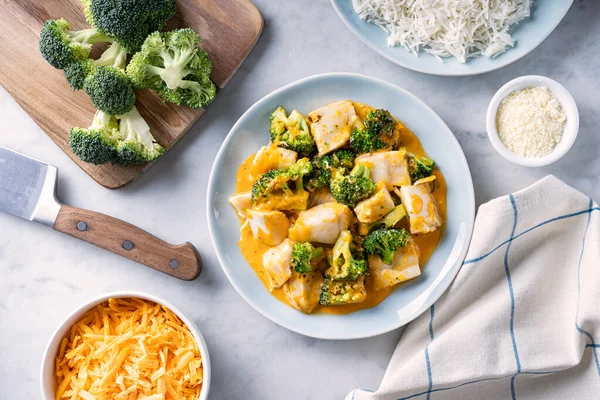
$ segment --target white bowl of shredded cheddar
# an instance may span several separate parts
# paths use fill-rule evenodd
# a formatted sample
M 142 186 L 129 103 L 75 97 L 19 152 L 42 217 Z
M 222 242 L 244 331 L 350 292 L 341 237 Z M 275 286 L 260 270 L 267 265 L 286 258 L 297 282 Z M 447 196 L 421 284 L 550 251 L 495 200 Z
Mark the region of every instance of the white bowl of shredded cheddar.
M 78 400 L 169 400 L 173 399 L 192 400 L 204 400 L 208 398 L 211 372 L 209 355 L 205 340 L 196 325 L 174 306 L 155 296 L 137 292 L 121 292 L 104 295 L 89 302 L 78 308 L 67 317 L 53 335 L 46 349 L 41 371 L 42 399 L 47 400 L 73 399 Z
M 510 162 L 527 167 L 541 167 L 554 163 L 565 155 L 572 146 L 577 136 L 579 125 L 579 116 L 577 106 L 573 98 L 566 88 L 552 79 L 541 76 L 523 76 L 506 83 L 493 97 L 487 110 L 486 123 L 487 133 L 494 148 Z

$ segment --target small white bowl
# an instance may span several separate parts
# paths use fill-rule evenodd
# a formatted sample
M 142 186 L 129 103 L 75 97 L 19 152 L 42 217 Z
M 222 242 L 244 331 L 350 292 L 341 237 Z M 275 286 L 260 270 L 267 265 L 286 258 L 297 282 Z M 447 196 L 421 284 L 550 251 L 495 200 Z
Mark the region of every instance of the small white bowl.
M 56 383 L 55 376 L 55 358 L 62 340 L 70 330 L 73 324 L 79 320 L 85 313 L 97 305 L 111 298 L 138 298 L 148 300 L 165 306 L 181 319 L 188 327 L 195 339 L 199 348 L 202 359 L 203 369 L 203 382 L 201 391 L 198 400 L 206 400 L 210 389 L 211 373 L 211 365 L 207 345 L 200 331 L 195 323 L 184 315 L 180 310 L 168 302 L 156 296 L 150 294 L 139 292 L 116 292 L 105 294 L 86 303 L 75 310 L 62 322 L 54 333 L 46 348 L 41 369 L 41 388 L 43 400 L 55 400 Z
M 488 135 L 492 144 L 499 154 L 512 163 L 529 167 L 542 167 L 553 163 L 558 160 L 566 154 L 572 146 L 577 136 L 579 127 L 579 115 L 577 106 L 573 98 L 566 88 L 557 82 L 547 77 L 531 75 L 517 78 L 508 82 L 498 90 L 492 99 L 488 107 L 486 118 L 486 126 Z M 561 140 L 556 146 L 550 154 L 538 158 L 524 157 L 517 154 L 508 149 L 501 140 L 498 133 L 496 123 L 497 112 L 501 101 L 508 95 L 514 91 L 537 86 L 547 86 L 561 104 L 566 116 L 566 122 Z

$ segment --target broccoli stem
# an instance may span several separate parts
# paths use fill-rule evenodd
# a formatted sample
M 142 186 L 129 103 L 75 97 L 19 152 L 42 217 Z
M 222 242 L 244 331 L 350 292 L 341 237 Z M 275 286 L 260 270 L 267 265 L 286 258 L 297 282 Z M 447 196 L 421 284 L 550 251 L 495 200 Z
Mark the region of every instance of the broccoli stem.
M 120 44 L 114 42 L 94 63 L 97 66 L 110 66 L 121 69 L 124 69 L 126 61 L 127 54 Z
M 304 118 L 300 118 L 297 123 L 297 125 L 296 125 L 299 131 L 303 131 L 305 132 L 309 131 L 308 125 L 304 119 Z
M 354 175 L 358 177 L 370 178 L 370 169 L 365 166 L 359 163 L 353 172 L 353 176 Z
M 382 246 L 382 259 L 386 264 L 391 265 L 393 261 L 394 255 L 395 252 L 391 250 L 387 244 L 386 244 Z
M 69 31 L 68 33 L 72 40 L 81 43 L 88 44 L 92 44 L 104 42 L 113 42 L 110 38 L 96 29 L 95 28 L 86 29 L 77 31 Z
M 150 131 L 150 127 L 144 119 L 139 113 L 135 105 L 130 112 L 120 117 L 120 133 L 123 140 L 128 141 L 140 142 L 145 148 L 149 149 L 153 147 L 153 137 Z
M 304 191 L 303 182 L 303 176 L 295 181 L 296 189 L 297 192 L 302 192 Z
M 190 72 L 185 68 L 194 55 L 194 47 L 183 51 L 178 51 L 173 58 L 170 52 L 165 50 L 161 52 L 164 59 L 164 70 L 159 74 L 169 89 L 176 89 L 179 87 L 183 87 L 180 84 L 185 76 Z
M 180 88 L 193 90 L 197 92 L 202 92 L 203 90 L 202 86 L 197 82 L 188 80 L 181 80 L 174 88 L 170 88 L 173 89 Z
M 205 99 L 200 103 L 207 101 L 206 99 L 210 99 L 210 93 L 209 89 L 204 87 L 199 83 L 195 81 L 187 80 L 181 80 L 176 87 L 183 89 L 187 89 L 196 93 L 200 97 L 198 98 Z
M 182 79 L 186 76 L 191 72 L 189 69 L 182 69 L 180 73 L 175 72 L 166 68 L 163 68 L 152 65 L 146 65 L 146 72 L 150 75 L 156 76 L 160 76 L 166 83 L 168 88 L 173 90 L 178 88 L 189 89 L 200 93 L 204 91 L 202 87 L 198 82 L 186 80 Z
M 148 64 L 145 68 L 146 68 L 146 72 L 150 75 L 157 76 L 161 76 L 164 70 L 164 68 L 163 68 Z
M 90 130 L 99 129 L 103 128 L 109 125 L 112 117 L 111 115 L 100 110 L 97 110 L 93 118 L 91 126 L 89 128 Z

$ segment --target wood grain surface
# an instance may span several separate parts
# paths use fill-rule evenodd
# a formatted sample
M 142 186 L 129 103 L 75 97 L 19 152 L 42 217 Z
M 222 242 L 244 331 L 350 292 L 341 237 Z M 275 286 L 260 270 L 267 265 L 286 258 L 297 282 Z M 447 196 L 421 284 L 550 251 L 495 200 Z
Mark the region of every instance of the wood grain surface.
M 112 189 L 122 188 L 150 166 L 120 167 L 109 164 L 98 166 L 84 163 L 70 151 L 67 141 L 68 132 L 73 126 L 86 127 L 90 125 L 95 109 L 85 93 L 81 91 L 73 92 L 66 82 L 62 71 L 54 69 L 42 57 L 38 49 L 39 33 L 45 20 L 63 17 L 69 21 L 75 30 L 89 27 L 84 18 L 79 0 L 0 0 L 0 83 L 57 145 L 97 182 L 103 186 Z M 204 41 L 201 47 L 208 53 L 213 63 L 212 79 L 219 88 L 223 88 L 253 48 L 262 31 L 263 19 L 257 8 L 248 0 L 177 0 L 178 12 L 174 20 L 169 23 L 168 29 L 190 27 L 197 31 Z M 157 141 L 168 150 L 180 139 L 204 111 L 165 103 L 150 91 L 144 90 L 137 93 L 137 106 L 141 114 L 148 122 Z M 102 50 L 94 48 L 96 54 Z
M 201 273 L 201 263 L 199 254 L 193 245 L 189 243 L 177 246 L 169 244 L 130 224 L 112 217 L 98 213 L 69 206 L 63 204 L 54 225 L 54 229 L 80 239 L 127 258 L 150 267 L 167 274 L 183 280 L 193 280 Z

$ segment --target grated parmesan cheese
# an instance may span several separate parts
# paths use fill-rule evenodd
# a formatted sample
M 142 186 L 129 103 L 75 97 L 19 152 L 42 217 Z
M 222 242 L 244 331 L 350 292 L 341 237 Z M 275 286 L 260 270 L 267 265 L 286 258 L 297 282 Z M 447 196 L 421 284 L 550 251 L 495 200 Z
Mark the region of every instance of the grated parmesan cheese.
M 352 0 L 354 9 L 360 18 L 375 24 L 387 33 L 389 46 L 401 46 L 418 56 L 419 50 L 429 53 L 440 60 L 445 57 L 454 57 L 464 64 L 468 58 L 482 55 L 493 58 L 506 51 L 507 47 L 513 47 L 515 43 L 509 32 L 510 26 L 517 23 L 530 16 L 532 0 Z
M 496 123 L 499 136 L 501 140 L 509 150 L 523 157 L 538 158 L 550 154 L 562 138 L 566 120 L 566 116 L 559 101 L 547 87 L 542 86 L 513 91 L 501 101 L 497 112 Z

